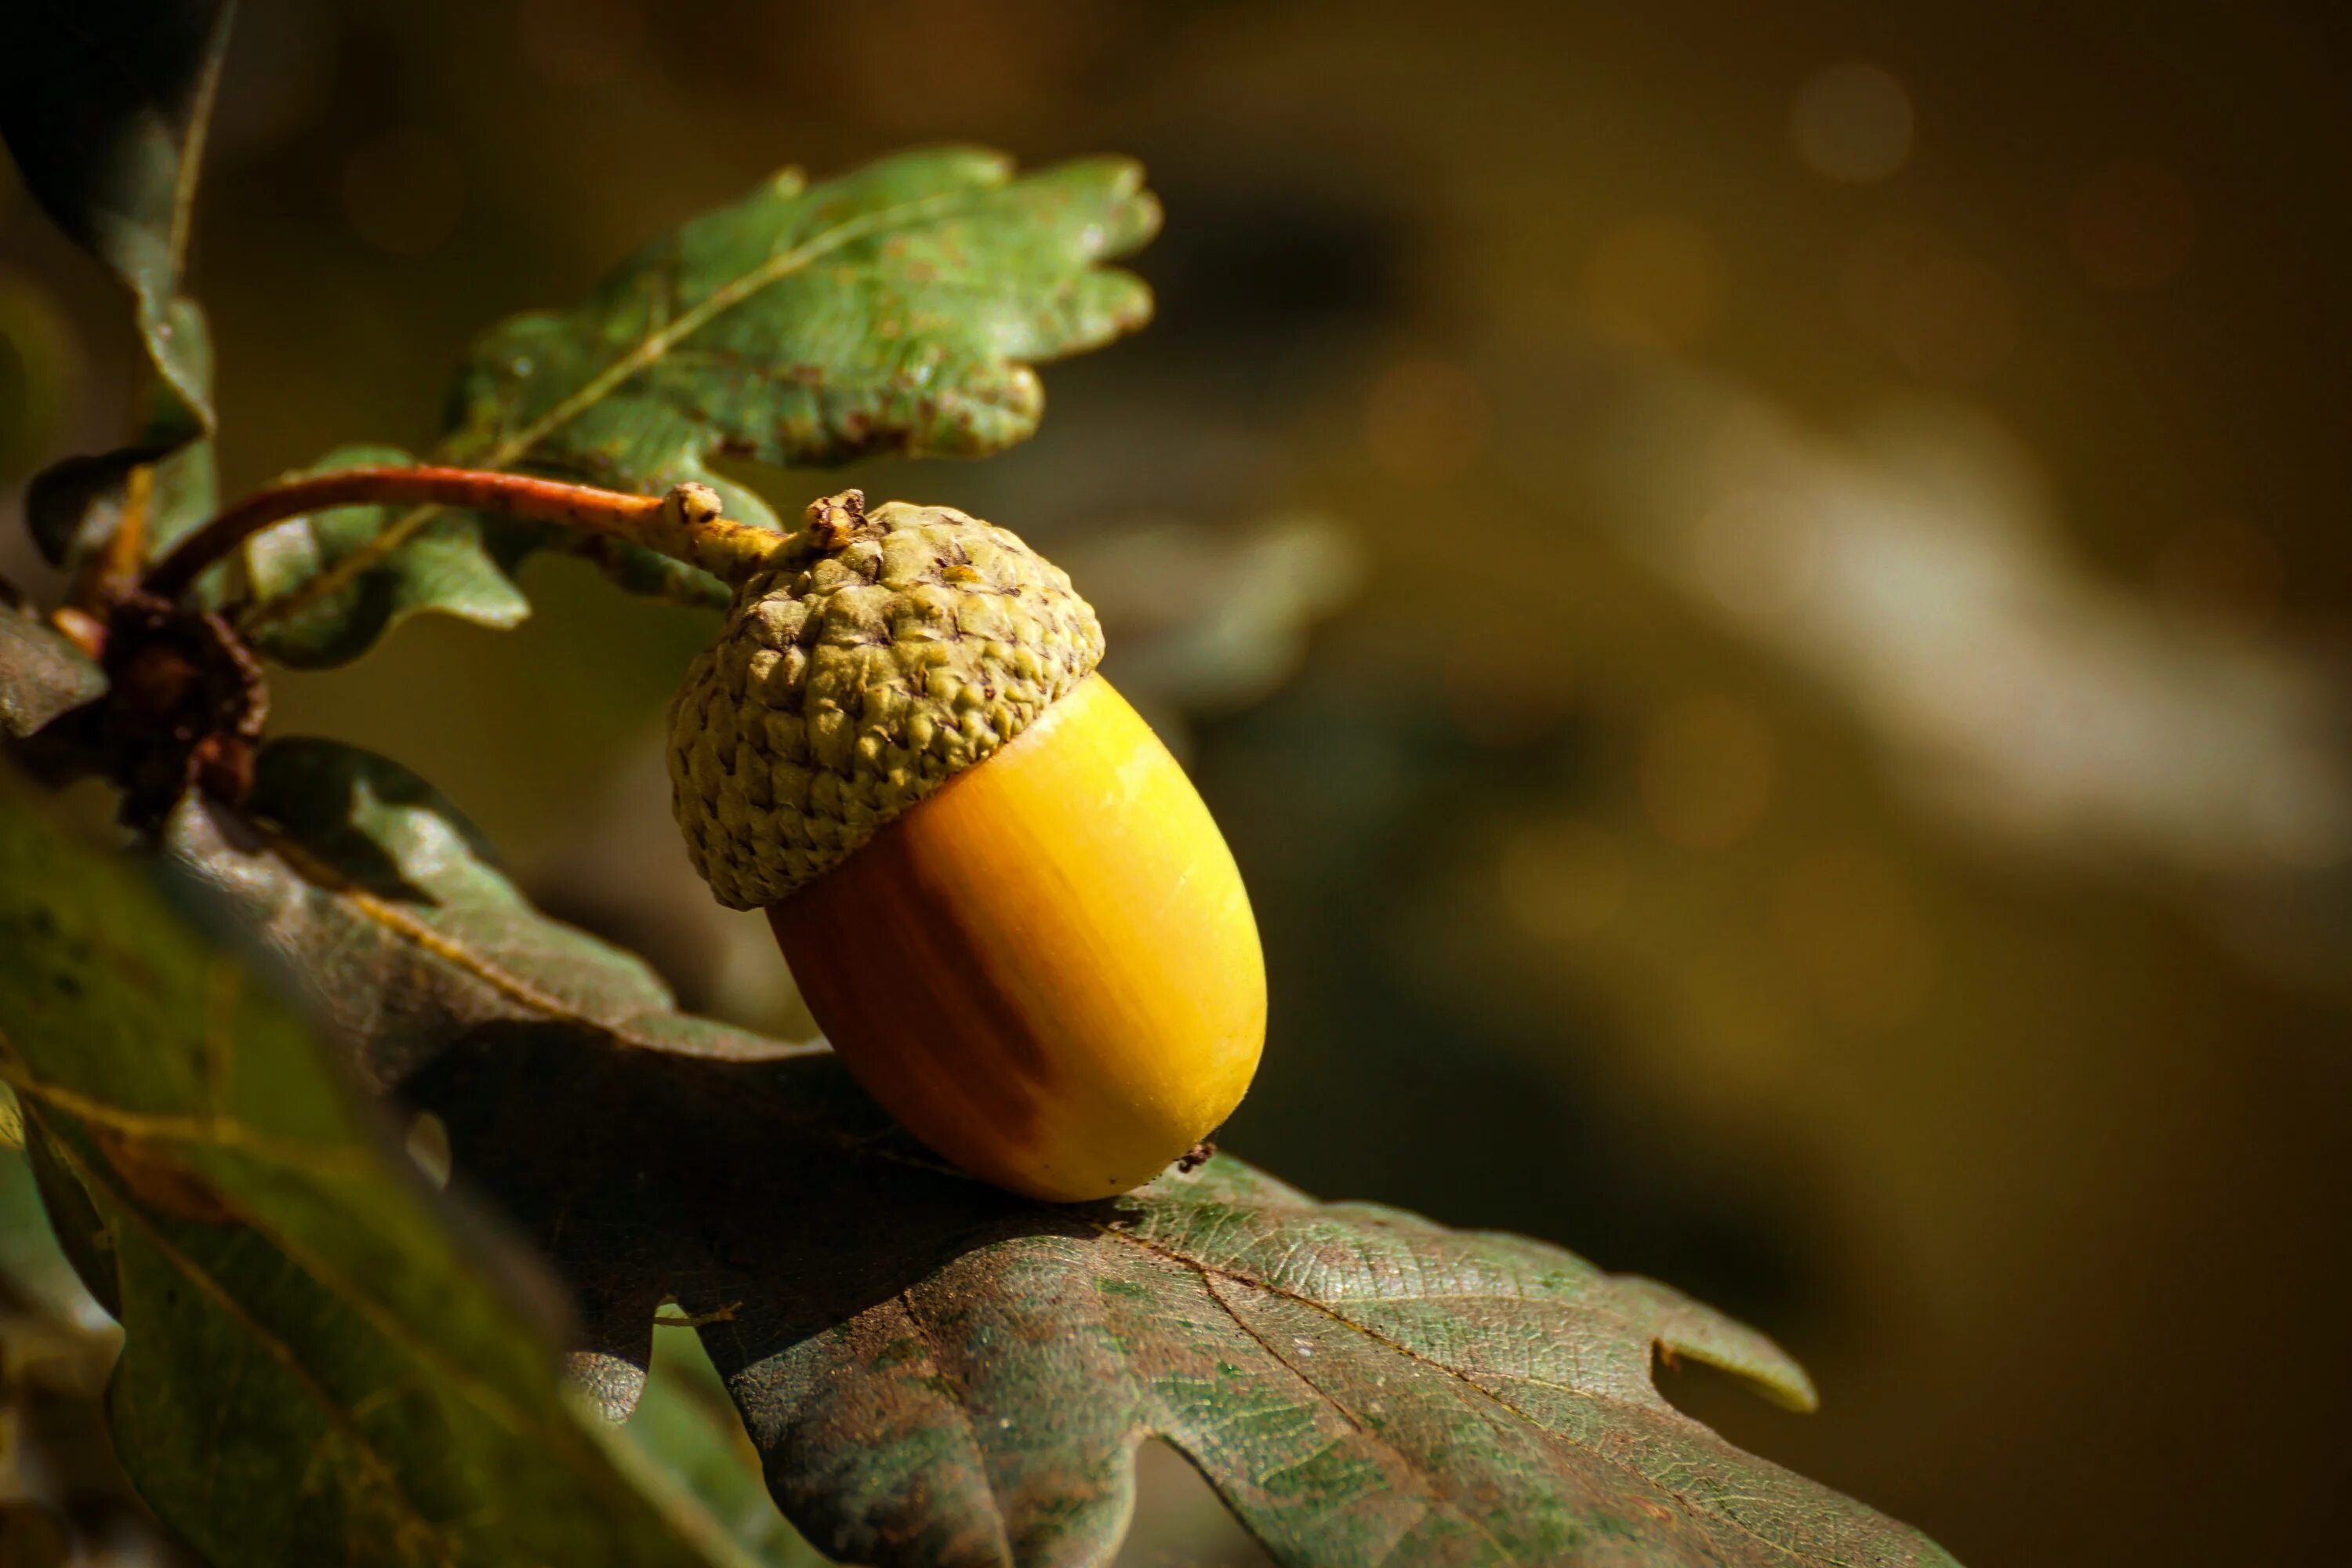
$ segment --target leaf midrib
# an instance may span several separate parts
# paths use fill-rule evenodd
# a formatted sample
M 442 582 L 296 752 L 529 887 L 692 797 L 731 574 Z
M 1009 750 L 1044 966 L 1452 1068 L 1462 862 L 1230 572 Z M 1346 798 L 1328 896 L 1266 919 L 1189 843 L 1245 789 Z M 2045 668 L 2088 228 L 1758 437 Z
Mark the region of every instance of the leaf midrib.
M 1001 182 L 937 193 L 845 219 L 717 288 L 524 427 L 474 459 L 483 468 L 504 468 L 523 458 L 541 441 L 667 355 L 673 347 L 719 316 L 818 259 L 873 234 L 944 216 L 1003 188 Z M 341 592 L 387 557 L 445 509 L 429 505 L 411 509 L 349 555 L 289 595 L 258 605 L 242 622 L 248 634 L 297 616 Z
M 493 1384 L 461 1364 L 342 1269 L 291 1234 L 230 1199 L 237 1224 L 254 1233 L 387 1342 L 449 1385 L 512 1436 L 555 1452 L 565 1470 L 593 1489 L 612 1479 L 586 1434 L 568 1421 L 537 1419 Z M 422 1526 L 452 1542 L 446 1528 L 425 1519 L 397 1485 L 396 1473 L 357 1425 L 356 1412 L 345 1410 L 300 1366 L 300 1354 L 258 1323 L 223 1283 L 168 1239 L 131 1201 L 107 1183 L 35 1111 L 43 1130 L 84 1185 L 103 1189 L 111 1203 L 132 1220 L 170 1265 L 215 1302 L 270 1356 L 291 1373 L 336 1426 L 369 1456 L 377 1480 L 406 1505 Z M 72 1107 L 47 1095 L 43 1099 L 79 1121 L 106 1123 L 146 1120 L 92 1100 Z M 647 1502 L 672 1527 L 719 1538 L 725 1532 L 698 1515 L 681 1519 L 658 1498 Z
M 1433 1370 L 1496 1405 L 1540 1435 L 1578 1448 L 1676 1500 L 1691 1513 L 1719 1521 L 1759 1545 L 1797 1562 L 1829 1568 L 1857 1568 L 1850 1560 L 1807 1553 L 1761 1536 L 1733 1516 L 1707 1506 L 1615 1457 L 1550 1426 L 1457 1368 L 1423 1354 L 1321 1301 L 1244 1272 L 1207 1264 L 1172 1247 L 1098 1222 L 1091 1222 L 1099 1234 L 1121 1241 L 1196 1273 L 1230 1318 L 1239 1319 L 1208 1282 L 1212 1276 L 1245 1285 L 1311 1310 L 1408 1361 Z M 1354 1417 L 1338 1399 L 1302 1375 L 1301 1380 L 1349 1420 Z M 1616 1405 L 1624 1402 L 1577 1389 L 1563 1388 L 1571 1396 Z M 1277 1353 L 1276 1363 L 1289 1366 Z
M 1424 1482 L 1442 1481 L 1343 1403 L 1328 1393 L 1246 1321 L 1218 1289 L 1214 1281 L 1224 1275 L 1196 1266 L 1193 1270 L 1226 1318 L 1278 1365 L 1340 1415 L 1351 1430 L 1394 1456 L 1407 1470 Z M 1508 1563 L 1518 1563 L 1524 1560 L 1441 1485 L 1425 1490 L 1422 1502 L 1424 1512 L 1440 1506 L 1484 1539 Z M 1410 1526 L 1399 1532 L 1399 1541 L 1411 1533 Z
M 445 1528 L 427 1518 L 400 1485 L 398 1475 L 351 1414 L 318 1383 L 293 1348 L 269 1331 L 218 1279 L 171 1241 L 144 1212 L 92 1167 L 68 1140 L 49 1125 L 47 1113 L 28 1104 L 26 1109 L 76 1180 L 94 1195 L 102 1194 L 110 1205 L 140 1230 L 144 1240 L 177 1272 L 234 1322 L 302 1389 L 332 1427 L 352 1446 L 371 1480 L 439 1548 L 440 1561 L 454 1564 L 458 1559 L 456 1542 Z

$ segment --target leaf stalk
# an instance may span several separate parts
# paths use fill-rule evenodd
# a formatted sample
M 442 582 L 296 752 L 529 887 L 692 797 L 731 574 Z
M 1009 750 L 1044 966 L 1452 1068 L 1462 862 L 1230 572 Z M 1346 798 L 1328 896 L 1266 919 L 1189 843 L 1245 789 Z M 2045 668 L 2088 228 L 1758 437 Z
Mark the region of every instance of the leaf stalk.
M 509 516 L 635 542 L 739 584 L 760 568 L 785 537 L 772 531 L 726 520 L 716 490 L 698 483 L 679 484 L 662 496 L 638 495 L 525 475 L 436 466 L 364 466 L 291 479 L 251 494 L 190 533 L 150 570 L 142 584 L 143 591 L 169 602 L 185 595 L 201 574 L 257 532 L 289 519 L 356 505 L 411 505 L 459 508 Z

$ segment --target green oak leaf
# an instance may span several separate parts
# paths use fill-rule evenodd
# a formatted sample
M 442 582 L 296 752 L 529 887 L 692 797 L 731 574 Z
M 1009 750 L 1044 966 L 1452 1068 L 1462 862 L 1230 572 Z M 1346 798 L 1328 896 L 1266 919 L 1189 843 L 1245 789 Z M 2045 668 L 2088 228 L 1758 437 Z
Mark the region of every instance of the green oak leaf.
M 230 0 L 26 0 L 0 7 L 0 128 L 27 189 L 65 234 L 103 263 L 128 292 L 154 379 L 137 436 L 115 452 L 68 459 L 36 479 L 27 499 L 27 518 L 45 553 L 52 563 L 70 563 L 100 543 L 121 516 L 124 483 L 131 472 L 207 439 L 213 428 L 208 348 L 201 312 L 180 293 L 196 178 L 212 98 L 235 7 Z
M 625 263 L 573 311 L 518 316 L 478 342 L 457 392 L 457 443 L 467 452 L 516 452 L 515 458 L 646 490 L 709 476 L 703 459 L 722 451 L 780 465 L 836 463 L 881 451 L 974 458 L 998 451 L 1033 434 L 1044 402 L 1033 364 L 1099 346 L 1145 322 L 1150 292 L 1134 276 L 1098 264 L 1139 247 L 1157 228 L 1158 212 L 1134 163 L 1111 158 L 1075 162 L 1016 179 L 1010 160 L 987 151 L 951 149 L 902 154 L 810 189 L 796 170 L 779 175 L 736 205 L 691 222 Z
M 674 1013 L 657 984 L 618 953 L 529 911 L 439 800 L 385 763 L 307 742 L 288 761 L 263 757 L 266 833 L 176 822 L 172 848 L 221 911 L 257 925 L 270 948 L 319 970 L 370 1072 L 442 1120 L 460 1183 L 530 1234 L 573 1290 L 581 1322 L 574 1373 L 614 1420 L 640 1405 L 663 1303 L 692 1318 L 764 1458 L 769 1487 L 793 1524 L 832 1555 L 874 1565 L 1100 1563 L 1126 1528 L 1136 1447 L 1159 1434 L 1186 1454 L 1247 1527 L 1285 1563 L 1948 1564 L 1916 1532 L 1728 1445 L 1657 1394 L 1649 1370 L 1659 1350 L 1725 1367 L 1783 1404 L 1811 1404 L 1804 1374 L 1765 1339 L 1652 1281 L 1609 1276 L 1558 1247 L 1509 1236 L 1457 1233 L 1386 1208 L 1318 1203 L 1227 1156 L 1108 1203 L 1062 1208 L 1017 1199 L 950 1172 L 897 1131 L 830 1057 Z M 394 910 L 337 908 L 354 889 Z M 393 1025 L 365 1006 L 380 985 Z
M 107 1402 L 117 1456 L 155 1513 L 212 1562 L 412 1564 L 534 1562 L 587 1565 L 741 1562 L 724 1531 L 685 1500 L 632 1485 L 598 1426 L 581 1418 L 563 1391 L 546 1298 L 380 1136 L 374 1116 L 351 1098 L 307 1028 L 173 913 L 150 879 L 49 822 L 11 780 L 0 779 L 0 1072 L 21 1101 L 62 1241 L 126 1335 Z
M 457 385 L 440 458 L 476 467 L 535 471 L 647 494 L 689 480 L 714 485 L 734 520 L 773 527 L 776 519 L 755 495 L 707 466 L 720 454 L 785 466 L 825 465 L 881 452 L 976 458 L 1005 448 L 1034 432 L 1044 403 L 1035 364 L 1103 345 L 1149 319 L 1150 293 L 1138 278 L 1103 264 L 1141 246 L 1157 229 L 1158 208 L 1131 162 L 1081 160 L 1017 177 L 1009 159 L 982 150 L 948 149 L 905 153 L 814 186 L 787 172 L 733 205 L 696 218 L 623 264 L 573 310 L 520 315 L 477 342 Z M 358 653 L 388 625 L 363 612 L 415 581 L 402 558 L 483 523 L 423 507 L 378 515 L 374 534 L 305 581 L 257 595 L 244 619 L 263 644 L 305 663 L 337 663 Z M 591 545 L 623 584 L 679 599 L 723 598 L 710 581 L 643 551 Z M 522 548 L 549 542 L 535 530 Z

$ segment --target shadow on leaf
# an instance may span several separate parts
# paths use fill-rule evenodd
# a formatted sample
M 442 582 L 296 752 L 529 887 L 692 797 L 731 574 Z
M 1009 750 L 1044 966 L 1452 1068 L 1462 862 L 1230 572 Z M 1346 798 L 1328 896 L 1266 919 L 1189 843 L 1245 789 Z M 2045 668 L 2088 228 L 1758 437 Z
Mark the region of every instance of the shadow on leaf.
M 588 1331 L 580 1365 L 608 1415 L 625 1417 L 641 1385 L 658 1308 L 671 1301 L 697 1326 L 762 1456 L 771 1489 L 796 1527 L 836 1557 L 875 1564 L 1101 1563 L 1116 1547 L 1133 1507 L 1135 1451 L 1160 1435 L 1191 1459 L 1280 1563 L 1538 1561 L 1561 1563 L 1938 1563 L 1949 1561 L 1916 1533 L 1734 1447 L 1666 1404 L 1650 1382 L 1657 1349 L 1723 1367 L 1782 1403 L 1810 1403 L 1804 1375 L 1766 1340 L 1653 1281 L 1609 1276 L 1559 1248 L 1513 1237 L 1459 1233 L 1372 1205 L 1321 1205 L 1225 1156 L 1107 1203 L 1057 1208 L 1013 1197 L 948 1170 L 895 1130 L 828 1054 L 756 1063 L 684 1059 L 562 1023 L 498 1022 L 478 1028 L 410 1082 L 409 1098 L 446 1122 L 459 1177 L 527 1229 L 577 1292 Z

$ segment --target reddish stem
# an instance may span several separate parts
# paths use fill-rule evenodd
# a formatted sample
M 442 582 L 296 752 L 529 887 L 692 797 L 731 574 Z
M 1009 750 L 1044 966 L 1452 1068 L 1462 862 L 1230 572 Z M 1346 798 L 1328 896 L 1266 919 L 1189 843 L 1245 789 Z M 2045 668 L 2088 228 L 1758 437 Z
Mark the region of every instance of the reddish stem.
M 499 513 L 628 540 L 736 581 L 779 542 L 780 535 L 720 518 L 717 495 L 704 485 L 680 485 L 663 496 L 641 496 L 524 475 L 444 467 L 370 466 L 302 477 L 255 492 L 183 539 L 148 573 L 142 588 L 157 597 L 173 601 L 187 591 L 201 573 L 261 529 L 293 517 L 360 504 L 441 506 Z
M 181 542 L 148 574 L 145 587 L 159 597 L 176 600 L 202 572 L 256 531 L 289 518 L 358 504 L 431 504 L 494 511 L 604 532 L 620 532 L 662 508 L 662 499 L 627 495 L 531 477 L 447 468 L 378 466 L 355 468 L 301 478 L 258 491 L 212 519 Z

